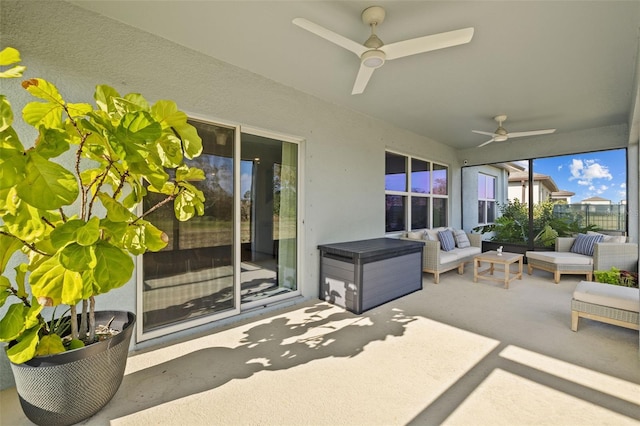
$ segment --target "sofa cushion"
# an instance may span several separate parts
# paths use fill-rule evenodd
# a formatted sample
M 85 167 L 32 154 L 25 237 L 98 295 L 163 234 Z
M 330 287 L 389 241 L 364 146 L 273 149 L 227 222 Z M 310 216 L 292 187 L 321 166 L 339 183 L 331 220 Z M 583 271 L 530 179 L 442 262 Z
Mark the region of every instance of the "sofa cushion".
M 595 244 L 602 241 L 604 235 L 600 234 L 594 235 L 578 234 L 573 244 L 570 249 L 570 252 L 591 256 L 593 255 L 594 249 Z
M 525 256 L 529 259 L 534 259 L 555 264 L 570 265 L 593 265 L 593 257 L 570 252 L 540 251 L 527 251 Z
M 446 252 L 441 250 L 440 257 L 440 264 L 443 264 L 451 262 L 470 261 L 472 256 L 476 255 L 481 253 L 481 248 L 472 246 L 465 248 L 456 248 L 453 250 Z
M 455 242 L 452 231 L 448 230 L 439 231 L 438 234 L 439 242 L 440 240 L 442 250 L 447 252 L 452 250 L 455 249 Z
M 627 237 L 623 235 L 618 236 L 612 235 L 608 235 L 599 233 L 592 231 L 587 231 L 587 235 L 602 235 L 602 243 L 626 243 L 627 241 Z
M 458 248 L 463 248 L 470 247 L 470 242 L 464 230 L 460 229 L 453 231 L 455 241 Z
M 614 285 L 586 281 L 582 281 L 577 285 L 573 295 L 574 299 L 589 303 L 635 312 L 639 312 L 640 308 L 640 291 L 635 288 L 618 286 Z

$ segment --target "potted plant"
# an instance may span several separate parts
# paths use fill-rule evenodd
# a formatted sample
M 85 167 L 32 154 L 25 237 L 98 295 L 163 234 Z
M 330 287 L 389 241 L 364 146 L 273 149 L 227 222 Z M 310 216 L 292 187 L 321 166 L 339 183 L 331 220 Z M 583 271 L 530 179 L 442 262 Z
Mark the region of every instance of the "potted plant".
M 483 242 L 483 250 L 493 250 L 502 245 L 505 251 L 523 254 L 530 249 L 541 250 L 548 250 L 553 249 L 557 237 L 571 236 L 581 232 L 598 229 L 592 225 L 584 227 L 580 225 L 580 218 L 556 217 L 553 212 L 554 203 L 547 201 L 534 205 L 533 212 L 533 244 L 529 248 L 529 213 L 527 204 L 516 200 L 510 200 L 505 204 L 498 204 L 501 215 L 495 219 L 495 223 L 474 228 L 473 231 L 481 233 L 492 233 L 491 237 Z
M 610 284 L 628 287 L 638 288 L 638 273 L 630 271 L 621 270 L 612 266 L 610 270 L 598 270 L 594 271 L 594 277 L 597 282 Z
M 37 424 L 71 424 L 93 415 L 109 401 L 121 383 L 135 317 L 131 312 L 95 312 L 95 297 L 128 283 L 134 271 L 133 256 L 162 249 L 168 242 L 167 235 L 144 218 L 166 203 L 173 203 L 176 218 L 183 221 L 204 212 L 204 196 L 191 182 L 205 179 L 202 170 L 188 166 L 184 161 L 200 155 L 203 142 L 173 101 L 161 100 L 151 105 L 139 94 L 119 95 L 111 86 L 98 85 L 94 96 L 96 105 L 66 102 L 54 85 L 38 77 L 22 81 L 22 87 L 39 100 L 27 104 L 21 112 L 24 122 L 38 130 L 34 146 L 24 147 L 12 125 L 14 118 L 12 108 L 5 95 L 0 95 L 0 305 L 4 313 L 0 320 L 0 341 L 7 342 L 6 353 L 11 363 L 19 396 L 26 415 Z M 0 73 L 1 78 L 21 77 L 24 70 L 17 49 L 7 48 L 0 52 L 0 66 L 12 66 Z M 144 197 L 149 191 L 163 195 L 163 200 L 143 213 L 138 210 Z M 57 315 L 46 307 L 66 306 L 69 315 Z M 108 353 L 115 348 L 120 355 Z

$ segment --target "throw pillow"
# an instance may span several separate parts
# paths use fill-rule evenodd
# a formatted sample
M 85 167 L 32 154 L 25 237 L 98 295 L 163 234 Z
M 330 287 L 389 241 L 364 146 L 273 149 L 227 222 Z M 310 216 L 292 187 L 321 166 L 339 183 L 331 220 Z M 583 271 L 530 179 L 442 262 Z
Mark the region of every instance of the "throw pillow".
M 591 231 L 587 231 L 587 235 L 602 235 L 602 243 L 626 243 L 627 238 L 623 235 L 619 236 L 602 234 L 597 232 Z
M 407 238 L 414 239 L 422 240 L 424 237 L 424 231 L 410 231 L 408 232 L 407 233 Z
M 452 231 L 448 230 L 440 231 L 438 233 L 438 238 L 441 244 L 441 247 L 443 251 L 450 251 L 454 249 L 455 247 L 455 242 Z
M 454 236 L 456 244 L 457 247 L 462 248 L 470 247 L 471 245 L 469 240 L 464 230 L 460 229 L 456 230 L 454 230 Z
M 595 244 L 602 241 L 603 237 L 601 234 L 595 235 L 578 234 L 570 250 L 571 252 L 584 255 L 593 256 L 594 248 Z

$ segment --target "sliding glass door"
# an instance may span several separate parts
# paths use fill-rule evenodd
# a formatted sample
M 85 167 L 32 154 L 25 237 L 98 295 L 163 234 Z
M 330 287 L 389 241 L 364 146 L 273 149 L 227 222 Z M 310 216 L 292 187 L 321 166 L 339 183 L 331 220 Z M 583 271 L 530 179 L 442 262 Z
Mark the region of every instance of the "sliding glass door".
M 171 204 L 165 205 L 147 217 L 170 237 L 167 247 L 156 253 L 147 253 L 142 256 L 142 271 L 139 277 L 139 341 L 238 314 L 244 309 L 289 297 L 298 290 L 298 143 L 274 138 L 259 132 L 239 132 L 238 128 L 191 120 L 203 141 L 203 154 L 189 163 L 204 170 L 206 179 L 195 184 L 205 195 L 205 213 L 186 222 L 180 222 L 175 219 Z M 145 198 L 145 209 L 157 203 L 158 195 L 150 193 Z

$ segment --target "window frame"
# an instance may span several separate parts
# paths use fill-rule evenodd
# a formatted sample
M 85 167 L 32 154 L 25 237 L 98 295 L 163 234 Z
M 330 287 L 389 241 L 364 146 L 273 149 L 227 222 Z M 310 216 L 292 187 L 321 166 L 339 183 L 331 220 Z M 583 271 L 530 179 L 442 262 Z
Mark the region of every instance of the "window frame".
M 480 221 L 480 217 L 478 217 L 478 226 L 489 225 L 495 223 L 496 215 L 496 206 L 497 176 L 491 175 L 487 173 L 478 172 L 478 177 L 483 176 L 485 179 L 485 187 L 484 189 L 485 197 L 481 197 L 479 186 L 480 182 L 478 182 L 478 211 L 480 214 L 480 203 L 484 203 L 483 210 L 483 217 L 484 221 Z M 488 210 L 489 212 L 488 206 L 489 202 L 492 202 L 494 207 L 494 216 L 492 221 L 488 220 L 489 219 Z M 488 184 L 490 178 L 493 183 L 493 198 L 487 196 L 488 192 Z
M 404 191 L 386 189 L 387 185 L 385 180 L 385 213 L 387 196 L 400 196 L 404 198 L 405 202 L 404 217 L 404 229 L 394 230 L 387 230 L 387 219 L 385 214 L 385 234 L 390 235 L 411 231 L 417 229 L 429 229 L 433 228 L 434 214 L 434 199 L 445 199 L 446 217 L 446 224 L 440 226 L 448 226 L 450 219 L 450 189 L 451 183 L 450 166 L 444 163 L 415 156 L 392 150 L 385 149 L 385 161 L 388 154 L 404 157 L 406 185 Z M 412 178 L 414 160 L 426 163 L 428 176 L 428 188 L 426 192 L 413 191 Z M 425 198 L 427 201 L 427 222 L 425 227 L 414 227 L 412 221 L 412 201 L 417 198 Z M 445 194 L 434 194 L 434 172 L 441 172 L 444 170 L 446 177 L 446 181 Z M 385 179 L 387 175 L 386 162 L 385 162 Z M 438 166 L 436 171 L 434 166 Z

